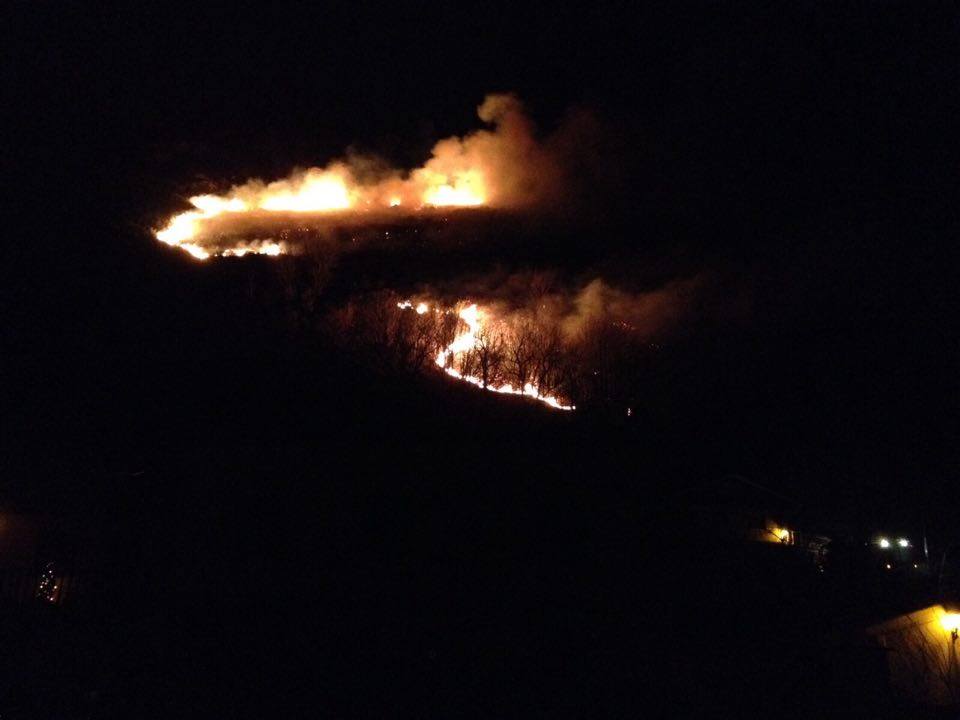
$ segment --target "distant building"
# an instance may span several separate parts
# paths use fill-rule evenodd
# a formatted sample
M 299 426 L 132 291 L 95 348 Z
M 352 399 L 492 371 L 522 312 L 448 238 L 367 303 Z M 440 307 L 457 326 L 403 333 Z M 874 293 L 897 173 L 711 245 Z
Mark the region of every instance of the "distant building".
M 867 632 L 885 652 L 891 686 L 904 696 L 919 703 L 942 706 L 960 706 L 960 669 L 958 665 L 958 631 L 960 627 L 960 614 L 940 605 L 934 605 L 917 611 L 901 615 L 868 628 Z
M 815 563 L 822 564 L 831 538 L 811 529 L 812 523 L 799 502 L 737 476 L 729 476 L 706 487 L 697 488 L 693 512 L 706 533 L 718 537 L 781 545 L 808 552 Z
M 50 521 L 42 515 L 8 512 L 0 512 L 0 604 L 21 604 L 37 600 L 53 604 L 61 604 L 74 589 L 75 579 L 72 573 L 68 572 L 61 558 L 55 557 L 49 548 Z

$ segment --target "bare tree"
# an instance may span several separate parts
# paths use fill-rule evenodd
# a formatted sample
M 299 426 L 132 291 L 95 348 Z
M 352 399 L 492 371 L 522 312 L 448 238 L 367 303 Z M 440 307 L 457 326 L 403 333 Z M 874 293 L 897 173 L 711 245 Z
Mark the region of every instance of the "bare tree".
M 323 296 L 333 271 L 337 257 L 333 245 L 305 244 L 305 250 L 301 254 L 280 256 L 271 263 L 274 268 L 283 297 L 284 308 L 289 324 L 293 330 L 316 329 L 321 315 Z
M 432 358 L 436 357 L 440 332 L 436 315 L 432 313 L 419 314 L 410 312 L 396 313 L 396 321 L 392 329 L 393 331 L 390 347 L 397 361 L 398 367 L 405 371 L 419 371 L 425 368 Z
M 506 352 L 506 376 L 515 386 L 522 389 L 531 379 L 534 365 L 535 355 L 536 330 L 532 322 L 528 318 L 523 318 L 516 323 L 511 333 L 509 346 Z
M 473 348 L 463 353 L 459 361 L 459 369 L 463 374 L 479 378 L 483 387 L 495 386 L 503 382 L 502 367 L 505 344 L 503 334 L 500 330 L 484 326 L 477 334 Z
M 548 395 L 558 394 L 561 383 L 561 363 L 563 356 L 563 342 L 560 330 L 556 323 L 550 323 L 535 330 L 531 337 L 531 373 L 532 381 L 541 394 Z
M 333 273 L 337 262 L 337 254 L 333 246 L 329 244 L 314 244 L 308 245 L 302 261 L 305 268 L 305 283 L 301 295 L 301 306 L 306 316 L 312 319 L 316 317 L 319 310 L 321 299 Z

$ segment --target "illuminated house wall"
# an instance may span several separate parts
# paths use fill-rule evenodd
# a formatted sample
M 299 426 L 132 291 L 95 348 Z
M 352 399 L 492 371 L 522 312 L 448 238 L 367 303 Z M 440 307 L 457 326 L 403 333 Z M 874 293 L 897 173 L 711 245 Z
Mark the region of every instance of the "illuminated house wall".
M 960 705 L 960 674 L 957 663 L 958 640 L 954 631 L 960 626 L 960 615 L 948 611 L 941 605 L 934 605 L 918 611 L 902 615 L 868 629 L 867 633 L 885 650 L 890 680 L 895 689 L 916 701 L 938 705 Z
M 753 540 L 778 544 L 794 544 L 795 540 L 795 533 L 786 527 L 784 523 L 768 518 L 763 522 L 761 527 L 752 527 L 748 532 L 748 537 Z

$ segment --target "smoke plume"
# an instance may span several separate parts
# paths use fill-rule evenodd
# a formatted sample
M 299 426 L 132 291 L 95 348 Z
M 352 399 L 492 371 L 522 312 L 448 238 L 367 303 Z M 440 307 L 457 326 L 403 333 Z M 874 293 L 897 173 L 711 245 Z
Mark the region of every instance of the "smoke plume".
M 203 259 L 215 254 L 240 255 L 250 252 L 275 255 L 296 250 L 290 244 L 276 239 L 279 232 L 292 226 L 327 225 L 333 222 L 358 224 L 371 220 L 398 219 L 437 208 L 478 207 L 515 210 L 558 207 L 575 195 L 573 177 L 590 163 L 583 154 L 597 151 L 582 139 L 598 130 L 584 113 L 571 115 L 554 133 L 542 139 L 520 100 L 513 94 L 488 94 L 477 110 L 480 120 L 488 126 L 462 137 L 452 137 L 439 141 L 422 167 L 407 171 L 395 169 L 377 157 L 350 155 L 325 166 L 294 170 L 289 177 L 269 182 L 255 178 L 220 195 L 202 195 L 189 198 L 192 209 L 172 217 L 156 234 L 158 239 Z

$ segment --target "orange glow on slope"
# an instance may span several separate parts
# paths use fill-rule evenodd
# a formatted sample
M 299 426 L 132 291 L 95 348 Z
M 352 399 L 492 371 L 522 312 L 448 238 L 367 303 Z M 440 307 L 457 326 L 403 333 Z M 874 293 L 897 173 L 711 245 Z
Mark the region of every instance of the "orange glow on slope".
M 202 221 L 216 217 L 226 212 L 243 212 L 247 210 L 246 204 L 238 198 L 226 199 L 210 195 L 202 195 L 190 198 L 190 202 L 197 210 L 187 211 L 172 217 L 165 228 L 155 233 L 157 239 L 169 245 L 180 247 L 196 257 L 204 259 L 210 255 L 197 246 L 186 242 L 196 236 L 199 231 L 199 226 Z
M 481 343 L 481 334 L 489 317 L 488 311 L 483 310 L 475 303 L 468 304 L 460 303 L 456 312 L 461 321 L 466 325 L 466 329 L 456 335 L 452 342 L 439 351 L 435 360 L 436 365 L 451 377 L 474 385 L 491 392 L 525 396 L 539 401 L 555 409 L 570 411 L 577 409 L 575 405 L 567 405 L 555 396 L 542 394 L 536 386 L 528 382 L 520 389 L 507 382 L 497 385 L 485 384 L 482 377 L 463 372 L 461 362 L 465 354 L 478 348 Z M 415 309 L 418 314 L 424 314 L 430 310 L 428 303 L 420 302 L 415 307 L 411 301 L 397 302 L 397 307 L 402 310 Z M 435 312 L 452 312 L 449 310 L 441 310 L 435 307 Z
M 196 258 L 203 260 L 214 254 L 193 240 L 201 236 L 204 222 L 228 214 L 240 214 L 261 210 L 271 212 L 295 212 L 310 213 L 350 209 L 354 204 L 354 195 L 348 187 L 348 171 L 337 166 L 327 171 L 311 170 L 294 180 L 281 180 L 265 186 L 250 185 L 235 189 L 230 197 L 203 195 L 189 198 L 195 209 L 172 216 L 164 229 L 155 232 L 156 239 L 169 245 L 183 249 Z M 240 257 L 248 254 L 280 255 L 287 251 L 283 244 L 267 240 L 226 249 L 215 254 Z
M 301 181 L 293 187 L 287 187 L 290 183 L 271 183 L 257 205 L 260 209 L 271 211 L 306 212 L 320 212 L 349 209 L 353 204 L 345 175 L 339 172 L 329 172 L 308 172 Z
M 269 236 L 239 248 L 234 232 L 251 227 L 238 219 L 245 215 L 255 216 L 257 224 L 273 213 L 358 213 L 394 212 L 415 213 L 426 208 L 479 207 L 516 208 L 531 205 L 541 194 L 557 188 L 557 169 L 548 148 L 538 144 L 532 125 L 517 97 L 509 95 L 488 95 L 477 109 L 480 120 L 489 127 L 458 137 L 449 137 L 436 143 L 429 158 L 420 167 L 408 170 L 390 169 L 376 158 L 356 157 L 294 172 L 288 177 L 270 182 L 254 179 L 228 189 L 223 195 L 200 195 L 189 198 L 192 208 L 169 217 L 154 233 L 159 241 L 182 249 L 201 260 L 216 255 L 238 256 L 276 249 Z M 290 251 L 281 245 L 280 253 Z
M 485 201 L 484 179 L 482 173 L 477 170 L 468 170 L 454 173 L 451 177 L 432 170 L 424 169 L 418 172 L 420 180 L 425 184 L 426 188 L 423 192 L 422 199 L 424 204 L 440 207 L 461 206 L 476 206 L 483 205 Z
M 327 170 L 314 169 L 290 179 L 277 181 L 266 185 L 253 183 L 232 190 L 229 196 L 202 195 L 189 198 L 194 208 L 171 217 L 165 227 L 155 232 L 155 237 L 166 244 L 183 249 L 198 259 L 206 259 L 212 255 L 241 256 L 249 253 L 280 254 L 288 251 L 276 243 L 265 241 L 262 245 L 268 252 L 252 245 L 215 251 L 205 248 L 202 242 L 206 222 L 228 214 L 237 215 L 256 212 L 277 213 L 297 213 L 366 212 L 406 206 L 400 195 L 387 195 L 379 185 L 363 186 L 353 181 L 350 171 L 341 165 Z M 476 170 L 464 170 L 451 176 L 424 170 L 405 182 L 404 196 L 416 199 L 408 210 L 415 210 L 425 207 L 477 207 L 485 204 L 483 172 Z
M 484 204 L 483 198 L 468 188 L 458 188 L 445 184 L 425 193 L 424 198 L 425 203 L 431 205 L 439 207 L 456 206 L 475 206 Z

